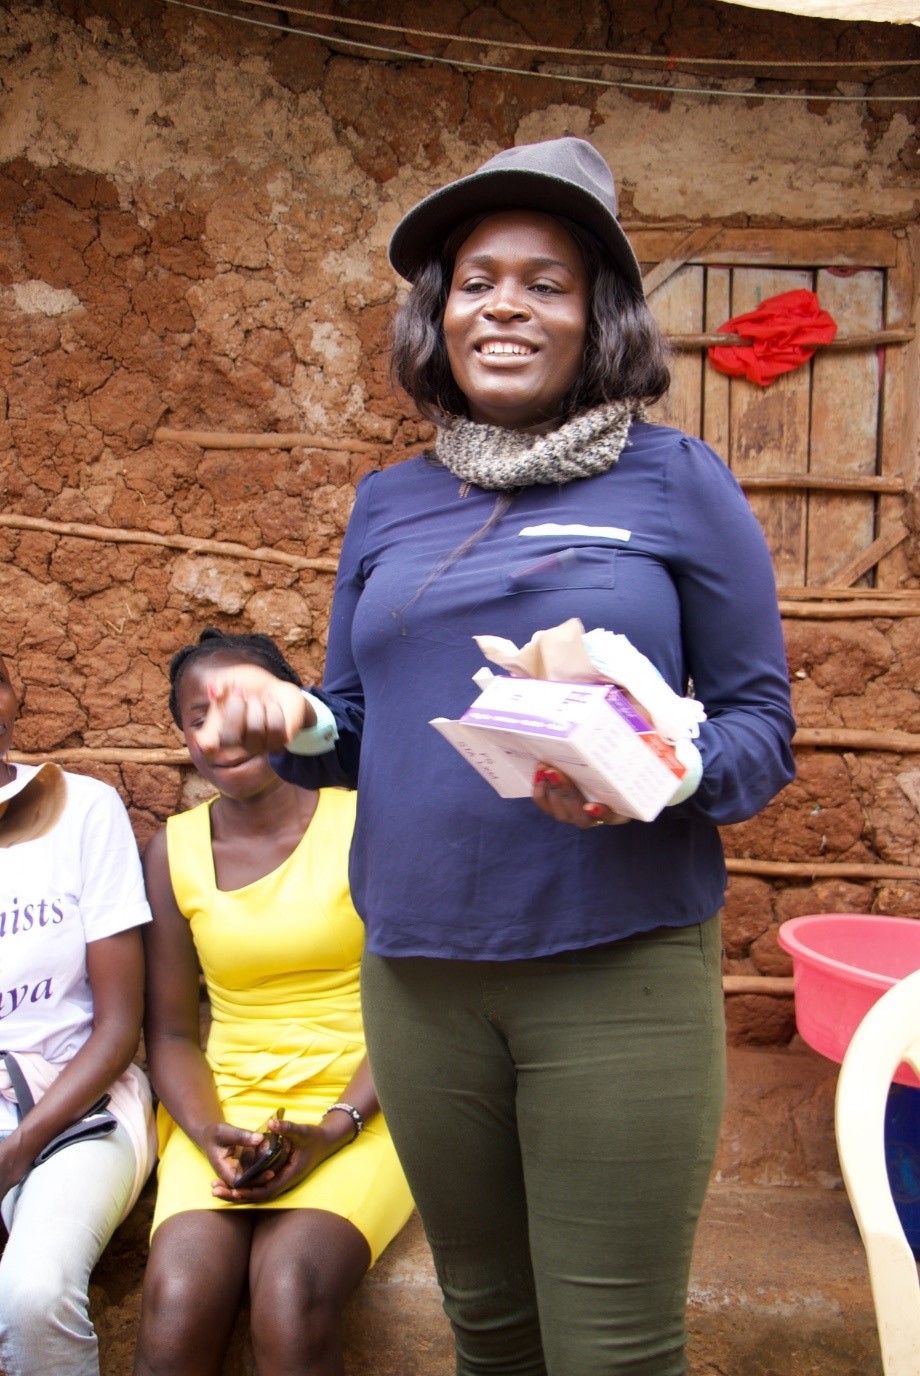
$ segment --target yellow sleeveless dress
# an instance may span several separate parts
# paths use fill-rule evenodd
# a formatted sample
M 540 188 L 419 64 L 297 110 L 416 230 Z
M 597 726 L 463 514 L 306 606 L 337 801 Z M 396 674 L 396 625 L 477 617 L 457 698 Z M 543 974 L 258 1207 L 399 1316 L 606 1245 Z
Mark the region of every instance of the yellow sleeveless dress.
M 254 1130 L 279 1109 L 293 1122 L 314 1123 L 342 1094 L 365 1053 L 359 994 L 359 966 L 365 930 L 351 902 L 347 881 L 347 862 L 355 811 L 355 793 L 325 788 L 303 840 L 280 868 L 242 888 L 228 892 L 217 889 L 211 842 L 210 809 L 214 799 L 167 821 L 167 851 L 172 884 L 179 909 L 188 920 L 210 998 L 212 1020 L 206 1051 L 227 1122 Z M 250 1207 L 221 1201 L 210 1194 L 214 1168 L 160 1105 L 157 1117 L 161 1151 L 153 1231 L 169 1216 L 190 1210 L 315 1208 L 333 1212 L 351 1221 L 368 1240 L 374 1260 L 407 1220 L 412 1208 L 411 1197 L 382 1115 L 376 1115 L 354 1142 L 344 1147 L 292 1189 L 270 1202 Z

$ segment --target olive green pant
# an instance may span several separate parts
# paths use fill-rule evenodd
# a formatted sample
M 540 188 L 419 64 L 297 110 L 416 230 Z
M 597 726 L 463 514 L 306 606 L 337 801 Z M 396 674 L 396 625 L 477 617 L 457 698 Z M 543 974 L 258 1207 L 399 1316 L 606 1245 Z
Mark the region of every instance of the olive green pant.
M 719 921 L 717 917 L 697 927 L 664 929 L 591 949 L 522 961 L 482 962 L 365 956 L 363 970 L 364 1013 L 371 1064 L 381 1101 L 431 1246 L 456 1342 L 458 1374 L 505 1376 L 681 1376 L 685 1371 L 685 1308 L 693 1238 L 716 1147 L 724 1093 L 725 1068 Z

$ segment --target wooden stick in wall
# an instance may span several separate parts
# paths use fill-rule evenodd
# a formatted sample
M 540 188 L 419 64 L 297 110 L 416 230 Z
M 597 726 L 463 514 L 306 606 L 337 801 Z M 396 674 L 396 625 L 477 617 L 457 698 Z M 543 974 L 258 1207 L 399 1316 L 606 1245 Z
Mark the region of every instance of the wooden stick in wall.
M 329 573 L 335 573 L 338 565 L 336 560 L 327 558 L 308 558 L 264 547 L 252 549 L 241 544 L 180 535 L 162 535 L 152 532 L 113 528 L 69 522 L 58 522 L 36 517 L 0 514 L 0 527 L 40 531 L 57 535 L 115 543 L 142 544 L 182 550 L 196 554 L 211 554 L 266 563 L 282 564 L 295 569 Z
M 11 762 L 36 765 L 49 760 L 59 764 L 75 764 L 98 763 L 119 765 L 124 764 L 142 764 L 158 766 L 189 766 L 191 761 L 188 751 L 183 747 L 70 747 L 39 753 L 30 753 L 10 751 L 9 756 Z
M 745 490 L 775 489 L 826 492 L 876 492 L 901 494 L 907 489 L 904 480 L 899 477 L 866 476 L 832 477 L 813 474 L 758 475 L 753 476 L 735 474 L 740 485 Z
M 761 994 L 785 997 L 792 996 L 794 992 L 794 977 L 738 975 L 725 974 L 722 978 L 723 992 L 728 995 L 735 994 Z
M 374 443 L 353 439 L 332 439 L 302 432 L 272 432 L 242 433 L 164 428 L 160 427 L 153 432 L 153 442 L 168 442 L 192 445 L 205 449 L 278 449 L 282 450 L 302 447 L 346 453 L 380 454 L 382 450 L 388 448 L 388 444 Z
M 879 560 L 889 553 L 907 538 L 908 530 L 899 522 L 888 531 L 871 542 L 862 552 L 833 574 L 829 580 L 837 584 L 852 584 L 877 564 Z
M 867 863 L 828 862 L 824 861 L 806 862 L 772 861 L 749 858 L 726 858 L 726 866 L 729 874 L 755 875 L 767 878 L 802 878 L 816 880 L 824 878 L 847 878 L 873 880 L 898 880 L 915 881 L 920 880 L 920 867 Z
M 642 284 L 644 293 L 647 297 L 662 285 L 693 257 L 712 242 L 721 232 L 722 226 L 705 225 L 695 229 L 686 235 L 662 261 L 643 275 Z
M 843 602 L 856 599 L 902 601 L 917 601 L 920 605 L 920 588 L 911 588 L 884 590 L 832 585 L 797 586 L 790 585 L 778 587 L 779 598 L 804 601 L 839 599 Z
M 827 344 L 815 346 L 820 349 L 840 350 L 878 347 L 890 344 L 904 344 L 913 340 L 915 333 L 912 329 L 893 329 L 845 337 L 838 337 Z M 720 345 L 739 346 L 750 346 L 751 340 L 739 335 L 714 332 L 703 333 L 666 335 L 667 340 L 673 348 L 679 350 L 702 349 Z
M 920 752 L 920 734 L 890 729 L 866 730 L 855 728 L 832 727 L 828 728 L 799 728 L 794 735 L 794 746 L 801 748 L 819 748 L 858 751 L 885 752 L 910 754 Z
M 779 605 L 781 615 L 788 619 L 819 620 L 849 620 L 873 618 L 894 618 L 916 616 L 920 615 L 920 601 L 899 601 L 835 602 L 821 603 L 801 601 L 789 601 L 781 599 Z

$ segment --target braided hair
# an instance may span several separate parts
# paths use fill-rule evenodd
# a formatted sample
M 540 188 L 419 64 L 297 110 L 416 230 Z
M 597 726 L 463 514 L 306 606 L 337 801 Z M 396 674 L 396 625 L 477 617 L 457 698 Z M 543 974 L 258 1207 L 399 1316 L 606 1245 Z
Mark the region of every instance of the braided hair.
M 274 640 L 262 633 L 225 633 L 213 627 L 207 627 L 201 632 L 197 644 L 187 645 L 172 655 L 169 667 L 170 692 L 169 697 L 169 710 L 177 726 L 181 726 L 178 698 L 182 677 L 189 666 L 206 659 L 228 655 L 240 660 L 263 667 L 276 678 L 302 686 L 302 681 L 297 672 L 284 657 Z

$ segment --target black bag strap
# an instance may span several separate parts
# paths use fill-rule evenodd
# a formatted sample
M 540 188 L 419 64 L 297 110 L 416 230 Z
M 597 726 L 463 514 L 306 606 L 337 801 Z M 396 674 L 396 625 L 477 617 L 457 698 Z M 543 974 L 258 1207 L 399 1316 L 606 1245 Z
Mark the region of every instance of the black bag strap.
M 0 1051 L 0 1056 L 5 1064 L 16 1099 L 20 1117 L 23 1117 L 34 1108 L 34 1099 L 24 1075 L 14 1055 L 7 1051 Z
M 0 1051 L 0 1057 L 5 1065 L 16 1098 L 20 1119 L 34 1108 L 35 1102 L 30 1088 L 19 1064 L 14 1055 L 7 1051 Z M 89 1118 L 105 1110 L 110 1101 L 110 1094 L 105 1093 L 86 1110 L 82 1118 Z

